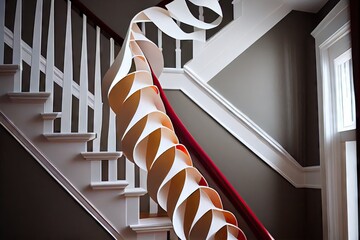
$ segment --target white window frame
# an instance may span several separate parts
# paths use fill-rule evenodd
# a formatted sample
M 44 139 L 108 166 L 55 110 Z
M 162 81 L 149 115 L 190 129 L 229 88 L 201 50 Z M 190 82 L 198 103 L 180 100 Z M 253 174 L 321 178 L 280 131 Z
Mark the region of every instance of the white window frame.
M 341 160 L 342 146 L 336 118 L 334 119 L 336 107 L 336 92 L 330 77 L 331 75 L 329 57 L 329 48 L 347 34 L 350 34 L 350 27 L 349 4 L 347 0 L 341 0 L 330 12 L 315 29 L 311 34 L 315 38 L 316 50 L 317 78 L 318 96 L 319 124 L 320 156 L 320 161 L 322 184 L 322 189 L 323 239 L 346 239 L 347 232 L 346 219 L 346 200 L 343 193 L 344 181 L 344 165 Z

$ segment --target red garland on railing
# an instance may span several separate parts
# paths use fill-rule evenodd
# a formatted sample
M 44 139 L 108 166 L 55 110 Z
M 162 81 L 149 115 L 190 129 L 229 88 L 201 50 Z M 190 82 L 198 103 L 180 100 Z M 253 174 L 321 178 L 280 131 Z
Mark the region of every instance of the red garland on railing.
M 178 136 L 181 143 L 185 145 L 187 149 L 195 155 L 204 168 L 222 191 L 235 207 L 238 211 L 242 217 L 249 226 L 252 231 L 257 238 L 263 240 L 270 240 L 274 239 L 259 220 L 236 190 L 218 168 L 211 159 L 196 141 L 189 132 L 174 111 L 166 97 L 164 92 L 157 78 L 152 71 L 153 83 L 158 87 L 160 94 L 162 100 L 165 106 L 166 111 L 172 122 L 177 136 Z

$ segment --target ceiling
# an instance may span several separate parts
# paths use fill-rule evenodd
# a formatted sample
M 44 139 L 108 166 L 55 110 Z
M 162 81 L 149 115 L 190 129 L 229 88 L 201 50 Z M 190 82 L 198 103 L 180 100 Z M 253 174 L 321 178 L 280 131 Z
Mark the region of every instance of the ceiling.
M 109 0 L 101 1 L 100 5 L 98 0 L 79 0 L 98 16 L 111 28 L 121 36 L 124 37 L 127 31 L 129 23 L 133 16 L 142 10 L 147 8 L 153 6 L 157 5 L 162 0 Z M 281 0 L 288 4 L 295 10 L 310 12 L 318 12 L 324 5 L 328 0 Z M 222 0 L 225 1 L 233 1 L 231 0 Z

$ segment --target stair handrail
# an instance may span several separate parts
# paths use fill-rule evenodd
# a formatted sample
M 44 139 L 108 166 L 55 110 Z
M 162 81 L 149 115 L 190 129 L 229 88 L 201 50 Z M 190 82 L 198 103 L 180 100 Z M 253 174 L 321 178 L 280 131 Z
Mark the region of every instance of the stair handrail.
M 159 88 L 161 97 L 164 103 L 167 113 L 172 121 L 177 134 L 181 142 L 196 156 L 200 163 L 223 192 L 240 214 L 258 239 L 269 240 L 274 239 L 236 190 L 218 168 L 211 159 L 196 141 L 189 132 L 181 121 L 177 116 L 166 97 L 160 83 L 153 73 L 154 84 Z M 100 19 L 94 13 L 78 0 L 71 0 L 78 10 L 86 15 L 90 21 L 97 25 L 120 45 L 123 43 L 124 39 L 120 36 Z M 167 3 L 171 2 L 171 0 L 164 0 L 155 6 L 164 8 Z
M 263 240 L 272 240 L 274 239 L 243 199 L 238 192 L 227 179 L 225 176 L 192 136 L 175 112 L 167 98 L 161 86 L 159 81 L 153 72 L 152 76 L 154 83 L 159 89 L 160 95 L 165 107 L 167 115 L 169 116 L 173 124 L 176 133 L 181 143 L 185 145 L 190 152 L 194 154 L 199 162 L 225 195 L 235 207 L 238 212 L 249 226 L 252 231 L 257 238 Z

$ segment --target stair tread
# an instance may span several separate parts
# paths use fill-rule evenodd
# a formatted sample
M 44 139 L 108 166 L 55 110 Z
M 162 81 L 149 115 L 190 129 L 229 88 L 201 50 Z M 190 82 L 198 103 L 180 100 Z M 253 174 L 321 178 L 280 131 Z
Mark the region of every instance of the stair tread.
M 95 182 L 91 182 L 90 185 L 93 189 L 122 189 L 126 188 L 126 187 L 129 183 L 125 180 L 118 180 L 116 181 L 105 181 Z
M 47 113 L 41 113 L 42 118 L 45 120 L 53 120 L 59 118 L 61 118 L 62 113 L 60 112 L 49 112 Z
M 14 74 L 20 69 L 19 65 L 11 64 L 4 64 L 0 65 L 0 75 L 7 75 Z
M 174 227 L 172 227 L 172 223 L 169 217 L 153 217 L 149 218 L 139 219 L 139 223 L 138 224 L 130 225 L 130 228 L 135 231 L 138 232 L 149 232 L 166 231 L 170 230 Z
M 73 142 L 73 141 L 86 142 L 94 139 L 95 137 L 96 139 L 96 133 L 46 133 L 42 135 L 50 141 L 54 141 Z
M 121 196 L 126 197 L 139 197 L 145 195 L 147 192 L 148 191 L 144 189 L 139 187 L 128 187 L 123 190 L 125 191 L 121 193 Z
M 51 93 L 47 92 L 12 92 L 7 94 L 10 99 L 15 102 L 19 102 L 32 103 L 37 102 L 35 103 L 42 102 L 42 103 L 45 102 L 47 100 Z
M 81 153 L 83 157 L 87 160 L 92 160 L 90 161 L 99 160 L 115 160 L 119 158 L 124 154 L 120 151 L 112 152 L 104 151 L 102 152 L 83 152 Z

